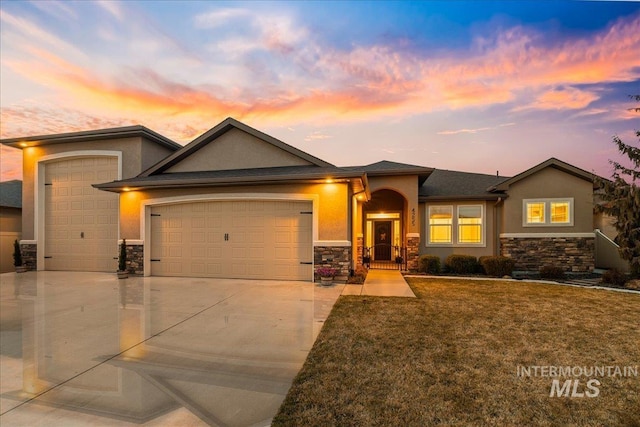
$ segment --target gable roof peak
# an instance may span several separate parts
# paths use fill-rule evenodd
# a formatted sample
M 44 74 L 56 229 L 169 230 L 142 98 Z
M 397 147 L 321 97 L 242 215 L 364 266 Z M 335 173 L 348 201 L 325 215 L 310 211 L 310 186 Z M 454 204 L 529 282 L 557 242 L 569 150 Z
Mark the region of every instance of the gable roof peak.
M 268 144 L 306 161 L 313 165 L 323 167 L 334 167 L 334 165 L 309 154 L 241 122 L 231 117 L 228 117 L 220 123 L 194 139 L 184 147 L 140 174 L 139 176 L 149 176 L 163 172 L 180 162 L 208 144 L 214 141 L 222 135 L 233 129 L 237 129 L 246 133 Z
M 552 157 L 534 166 L 506 180 L 490 189 L 492 191 L 504 191 L 508 190 L 509 186 L 538 172 L 548 167 L 551 167 L 577 177 L 586 181 L 593 182 L 596 175 L 592 173 L 568 163 L 553 157 Z

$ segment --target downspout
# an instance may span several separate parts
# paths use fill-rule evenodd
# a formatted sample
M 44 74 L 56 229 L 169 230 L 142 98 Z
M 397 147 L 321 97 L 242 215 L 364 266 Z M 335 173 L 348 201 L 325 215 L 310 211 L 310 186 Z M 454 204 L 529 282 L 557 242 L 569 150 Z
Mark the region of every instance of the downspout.
M 494 225 L 494 256 L 498 256 L 501 252 L 499 234 L 500 236 L 499 224 L 501 223 L 500 218 L 501 210 L 497 207 L 504 202 L 500 196 L 494 205 L 494 213 L 493 217 L 494 221 L 493 227 Z

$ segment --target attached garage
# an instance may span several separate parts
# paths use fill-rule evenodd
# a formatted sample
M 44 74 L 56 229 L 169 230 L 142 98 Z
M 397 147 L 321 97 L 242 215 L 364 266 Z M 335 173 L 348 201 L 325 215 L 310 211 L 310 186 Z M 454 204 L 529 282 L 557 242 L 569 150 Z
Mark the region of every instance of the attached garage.
M 45 221 L 44 225 L 45 239 L 45 270 L 88 271 L 114 272 L 117 268 L 117 250 L 118 228 L 118 195 L 93 188 L 92 184 L 106 182 L 118 179 L 118 158 L 109 156 L 94 156 L 92 157 L 80 157 L 49 162 L 45 164 L 44 196 Z
M 229 201 L 201 201 L 152 206 L 150 211 L 151 243 L 150 258 L 151 274 L 158 276 L 203 277 L 257 279 L 308 280 L 312 278 L 313 243 L 312 238 L 312 201 L 233 200 Z

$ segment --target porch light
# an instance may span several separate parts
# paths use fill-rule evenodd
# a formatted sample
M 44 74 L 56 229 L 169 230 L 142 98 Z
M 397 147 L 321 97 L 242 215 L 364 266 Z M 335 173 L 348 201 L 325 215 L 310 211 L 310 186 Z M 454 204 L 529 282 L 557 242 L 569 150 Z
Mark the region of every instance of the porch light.
M 330 178 L 327 178 L 325 181 L 325 183 L 329 184 L 334 183 L 334 180 Z
M 123 190 L 124 192 L 128 192 L 132 190 L 128 187 L 124 187 Z
M 19 144 L 20 146 L 20 147 L 24 148 L 28 147 L 28 144 L 25 142 L 23 142 Z

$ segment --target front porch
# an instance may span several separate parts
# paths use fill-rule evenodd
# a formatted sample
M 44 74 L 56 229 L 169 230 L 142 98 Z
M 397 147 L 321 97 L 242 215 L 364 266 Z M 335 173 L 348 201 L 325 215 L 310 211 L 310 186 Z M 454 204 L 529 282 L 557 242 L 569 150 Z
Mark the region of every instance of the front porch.
M 419 225 L 416 217 L 417 207 L 417 194 L 413 197 L 408 197 L 399 189 L 382 188 L 371 192 L 371 200 L 357 203 L 354 218 L 354 230 L 358 233 L 355 241 L 357 246 L 355 264 L 376 270 L 416 270 L 419 253 Z

